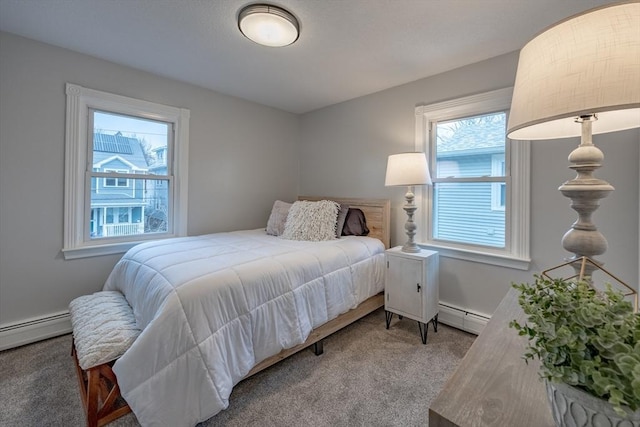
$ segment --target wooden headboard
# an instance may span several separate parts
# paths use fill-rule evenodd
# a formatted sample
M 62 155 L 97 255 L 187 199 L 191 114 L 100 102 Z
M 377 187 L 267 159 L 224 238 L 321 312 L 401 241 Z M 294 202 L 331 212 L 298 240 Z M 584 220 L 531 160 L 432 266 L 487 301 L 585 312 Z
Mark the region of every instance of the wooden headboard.
M 331 200 L 343 204 L 349 205 L 349 207 L 361 209 L 365 215 L 367 226 L 370 230 L 369 237 L 377 238 L 383 242 L 385 248 L 390 248 L 390 201 L 386 199 L 341 198 L 325 197 L 298 196 L 298 200 L 316 201 L 323 200 Z

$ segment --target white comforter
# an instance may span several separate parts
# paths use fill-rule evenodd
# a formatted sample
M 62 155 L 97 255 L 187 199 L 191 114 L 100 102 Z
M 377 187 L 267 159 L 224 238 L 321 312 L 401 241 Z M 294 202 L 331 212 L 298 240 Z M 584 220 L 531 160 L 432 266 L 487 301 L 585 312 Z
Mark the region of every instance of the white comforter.
M 384 248 L 380 240 L 363 237 L 348 237 L 326 242 L 302 242 L 285 240 L 265 234 L 263 229 L 172 239 L 141 244 L 128 251 L 114 268 L 103 289 L 121 291 L 132 306 L 141 334 L 129 349 L 114 365 L 121 391 L 142 425 L 192 426 L 211 417 L 227 406 L 233 386 L 245 376 L 254 365 L 284 349 L 304 342 L 312 329 L 355 307 L 369 297 L 383 290 L 384 276 Z

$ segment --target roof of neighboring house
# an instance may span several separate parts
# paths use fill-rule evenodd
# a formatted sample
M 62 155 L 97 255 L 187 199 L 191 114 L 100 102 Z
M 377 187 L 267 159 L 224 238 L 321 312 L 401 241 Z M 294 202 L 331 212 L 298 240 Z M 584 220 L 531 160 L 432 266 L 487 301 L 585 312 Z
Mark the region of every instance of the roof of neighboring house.
M 455 128 L 450 136 L 443 138 L 439 138 L 437 145 L 438 155 L 449 156 L 464 155 L 471 150 L 476 154 L 482 153 L 504 152 L 505 138 L 505 127 L 484 121 L 480 121 L 470 126 L 460 126 Z M 479 126 L 484 128 L 480 133 L 478 130 Z
M 139 170 L 148 170 L 148 166 L 141 143 L 137 138 L 123 136 L 120 132 L 111 135 L 97 132 L 94 135 L 93 150 L 94 148 L 93 161 L 94 166 L 110 158 L 119 157 Z
M 138 197 L 132 197 L 131 195 L 127 194 L 120 193 L 116 194 L 102 192 L 100 193 L 94 193 L 91 200 L 92 206 L 144 206 L 145 202 L 142 198 Z M 131 190 L 128 191 L 131 193 Z

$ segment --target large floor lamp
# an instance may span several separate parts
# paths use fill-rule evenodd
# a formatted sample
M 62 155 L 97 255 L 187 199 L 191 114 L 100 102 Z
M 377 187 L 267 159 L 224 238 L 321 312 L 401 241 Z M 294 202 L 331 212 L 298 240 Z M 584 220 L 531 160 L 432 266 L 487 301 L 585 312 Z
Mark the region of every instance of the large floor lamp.
M 581 143 L 569 156 L 570 168 L 577 172 L 577 176 L 559 187 L 563 195 L 571 199 L 571 206 L 578 214 L 578 218 L 562 239 L 563 247 L 574 255 L 566 261 L 572 262 L 577 275 L 589 277 L 599 264 L 593 257 L 605 253 L 608 244 L 604 236 L 598 231 L 591 218 L 592 213 L 598 208 L 600 199 L 606 197 L 614 188 L 607 182 L 593 176 L 593 172 L 600 167 L 604 157 L 602 151 L 593 144 L 591 135 L 640 127 L 640 2 L 634 1 L 594 9 L 560 22 L 538 35 L 521 50 L 514 89 L 507 133 L 510 139 L 543 140 L 581 136 Z M 585 271 L 585 263 L 580 261 L 585 257 L 593 261 Z

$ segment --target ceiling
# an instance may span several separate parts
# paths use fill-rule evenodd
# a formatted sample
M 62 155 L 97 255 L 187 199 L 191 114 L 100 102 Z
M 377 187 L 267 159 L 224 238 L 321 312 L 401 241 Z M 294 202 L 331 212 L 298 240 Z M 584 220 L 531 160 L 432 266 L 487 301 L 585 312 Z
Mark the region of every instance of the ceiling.
M 276 0 L 270 3 L 287 9 L 300 20 L 301 34 L 297 42 L 285 48 L 265 48 L 248 40 L 237 29 L 237 13 L 247 4 L 264 2 L 245 0 L 0 0 L 0 30 L 9 32 L 220 92 L 295 113 L 307 112 L 520 49 L 530 39 L 548 26 L 569 16 L 602 4 L 615 3 L 608 0 Z

